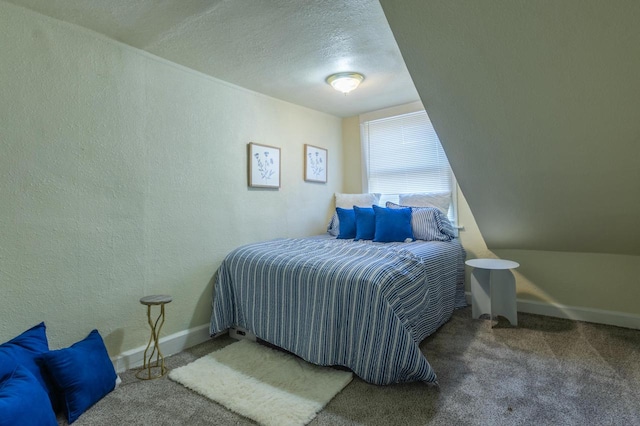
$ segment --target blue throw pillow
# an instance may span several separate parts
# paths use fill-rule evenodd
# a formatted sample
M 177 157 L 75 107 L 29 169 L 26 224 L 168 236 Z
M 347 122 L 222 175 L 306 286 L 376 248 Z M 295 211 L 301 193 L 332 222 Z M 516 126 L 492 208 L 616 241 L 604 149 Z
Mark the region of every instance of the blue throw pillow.
M 355 206 L 354 207 L 356 226 L 356 231 L 355 240 L 372 240 L 375 235 L 375 213 L 373 208 L 366 208 Z
M 72 423 L 90 407 L 114 389 L 116 380 L 116 374 L 103 341 L 97 330 L 93 330 L 86 338 L 65 349 L 51 351 L 42 355 L 44 360 L 52 376 L 55 383 L 61 391 L 65 406 L 68 423 Z
M 355 213 L 353 209 L 336 208 L 337 213 L 339 221 L 339 233 L 337 237 L 339 239 L 351 239 L 355 238 L 356 232 L 356 228 Z
M 2 366 L 4 373 L 0 375 L 0 426 L 58 426 L 57 420 L 47 393 L 27 367 L 17 364 L 11 372 L 3 369 L 7 365 Z
M 57 405 L 55 390 L 48 373 L 45 368 L 41 365 L 41 354 L 48 352 L 49 350 L 45 323 L 41 323 L 27 330 L 18 336 L 7 342 L 0 345 L 0 376 L 13 372 L 18 363 L 23 366 L 32 374 L 49 396 L 53 407 L 57 409 Z
M 375 212 L 375 233 L 374 242 L 403 242 L 408 239 L 414 240 L 411 223 L 411 208 L 402 208 L 398 209 L 384 208 L 374 205 L 373 208 Z

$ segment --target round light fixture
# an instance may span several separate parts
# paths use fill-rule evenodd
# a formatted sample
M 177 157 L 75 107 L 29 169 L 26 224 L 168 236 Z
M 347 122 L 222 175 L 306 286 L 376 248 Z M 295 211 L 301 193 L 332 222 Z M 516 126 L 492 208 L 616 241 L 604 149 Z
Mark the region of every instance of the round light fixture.
M 335 89 L 345 94 L 346 94 L 358 87 L 360 83 L 364 80 L 364 76 L 362 74 L 354 72 L 343 72 L 339 73 L 333 74 L 327 77 L 326 82 L 332 86 Z

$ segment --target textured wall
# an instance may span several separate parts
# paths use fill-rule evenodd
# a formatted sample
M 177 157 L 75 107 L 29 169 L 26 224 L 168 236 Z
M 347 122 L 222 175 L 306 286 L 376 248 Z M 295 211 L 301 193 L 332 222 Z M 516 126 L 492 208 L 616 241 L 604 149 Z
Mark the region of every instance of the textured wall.
M 640 2 L 631 0 L 608 2 L 596 0 L 529 1 L 525 0 L 496 0 L 488 2 L 469 0 L 410 0 L 403 2 L 380 0 L 411 75 L 439 135 L 455 173 L 490 248 L 615 254 L 640 256 L 640 166 L 640 78 L 640 25 Z
M 0 313 L 0 342 L 5 340 L 44 319 L 53 348 L 67 346 L 97 327 L 104 336 L 111 356 L 147 343 L 148 333 L 144 307 L 137 302 L 141 296 L 166 292 L 174 296 L 163 331 L 163 336 L 209 322 L 212 275 L 227 252 L 238 245 L 269 238 L 308 235 L 323 232 L 332 206 L 332 194 L 342 188 L 341 120 L 333 117 L 238 88 L 110 40 L 89 31 L 57 21 L 0 1 L 0 214 Z M 247 188 L 246 145 L 250 141 L 282 147 L 282 188 L 278 191 Z M 327 185 L 303 182 L 303 143 L 329 148 L 329 175 Z

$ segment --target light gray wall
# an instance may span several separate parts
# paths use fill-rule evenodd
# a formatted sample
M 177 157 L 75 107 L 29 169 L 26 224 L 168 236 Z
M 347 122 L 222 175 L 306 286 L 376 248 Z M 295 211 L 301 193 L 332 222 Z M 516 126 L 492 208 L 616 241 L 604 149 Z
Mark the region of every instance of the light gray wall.
M 0 1 L 0 215 L 0 313 L 0 341 L 5 341 L 40 321 L 46 321 L 51 347 L 60 349 L 82 338 L 93 328 L 99 328 L 112 356 L 147 343 L 149 333 L 144 307 L 137 300 L 146 294 L 171 294 L 175 299 L 168 307 L 163 336 L 209 323 L 212 276 L 228 251 L 242 244 L 271 238 L 303 236 L 324 232 L 333 202 L 332 195 L 342 189 L 341 119 L 247 91 L 142 52 L 89 31 Z M 282 148 L 282 188 L 278 191 L 247 188 L 247 142 L 275 145 Z M 329 149 L 328 184 L 315 184 L 303 182 L 303 145 L 307 143 Z
M 602 2 L 597 0 L 537 1 L 512 0 L 487 2 L 414 0 L 399 2 L 380 0 L 419 94 L 434 124 L 468 203 L 462 201 L 461 220 L 466 229 L 460 234 L 470 257 L 503 257 L 521 262 L 516 273 L 518 298 L 526 303 L 522 306 L 570 317 L 583 315 L 596 319 L 615 316 L 624 324 L 640 328 L 640 227 L 637 222 L 640 217 L 640 56 L 640 3 L 633 1 Z
M 545 1 L 510 0 L 485 2 L 466 0 L 443 1 L 413 0 L 402 2 L 382 0 L 382 5 L 415 84 L 434 124 L 486 242 L 490 249 L 520 249 L 640 255 L 640 119 L 640 54 L 640 2 L 587 0 Z

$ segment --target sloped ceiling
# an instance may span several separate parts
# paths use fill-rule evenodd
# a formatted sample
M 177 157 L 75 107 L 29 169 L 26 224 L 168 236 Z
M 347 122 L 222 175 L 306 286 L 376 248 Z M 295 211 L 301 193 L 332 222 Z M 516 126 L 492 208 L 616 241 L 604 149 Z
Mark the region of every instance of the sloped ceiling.
M 48 16 L 84 27 L 171 61 L 231 83 L 280 99 L 343 117 L 415 101 L 419 98 L 378 0 L 325 0 L 321 1 L 301 0 L 5 0 Z M 324 80 L 329 74 L 346 71 L 357 71 L 365 75 L 365 80 L 359 88 L 346 96 L 332 89 Z
M 497 0 L 486 2 L 455 0 L 381 0 L 382 6 L 420 96 L 433 122 L 486 243 L 490 249 L 523 249 L 640 255 L 640 1 L 565 0 L 559 1 Z

